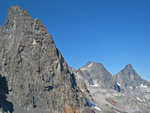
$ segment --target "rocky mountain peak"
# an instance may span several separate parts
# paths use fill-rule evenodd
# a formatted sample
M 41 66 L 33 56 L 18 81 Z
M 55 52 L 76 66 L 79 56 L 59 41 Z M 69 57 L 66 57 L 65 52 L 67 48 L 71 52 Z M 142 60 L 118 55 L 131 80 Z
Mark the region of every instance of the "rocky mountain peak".
M 102 80 L 101 79 L 103 80 L 104 79 L 108 79 L 108 81 L 111 77 L 111 75 L 103 65 L 104 64 L 93 62 L 89 61 L 91 62 L 89 62 L 84 66 L 78 69 L 84 72 L 85 73 L 89 73 L 91 77 L 100 80 L 98 79 Z
M 101 109 L 106 107 L 103 106 L 111 104 L 112 106 L 111 105 L 112 110 L 107 111 L 110 112 L 132 112 L 147 113 L 149 110 L 150 112 L 149 108 L 150 104 L 148 103 L 149 99 L 150 83 L 145 80 L 144 80 L 136 73 L 131 64 L 126 65 L 117 75 L 111 77 L 111 75 L 109 78 L 109 73 L 102 64 L 93 62 L 89 62 L 84 66 L 82 67 L 77 70 L 73 68 L 70 68 L 70 71 L 76 75 L 76 79 L 78 80 L 79 87 L 83 87 L 81 88 L 84 89 L 84 92 L 86 88 L 84 87 L 83 82 L 84 82 L 92 97 L 92 98 L 99 107 Z M 133 105 L 137 107 L 133 108 Z M 107 112 L 105 111 L 104 111 L 102 110 L 102 112 Z M 120 107 L 120 105 L 122 106 L 124 107 Z M 128 106 L 127 108 L 124 106 Z M 114 106 L 115 108 L 115 109 L 113 108 Z M 110 109 L 108 108 L 106 108 L 106 109 Z
M 88 62 L 87 62 L 86 66 L 90 66 L 88 67 L 95 66 L 103 66 L 103 64 L 102 63 L 92 62 L 94 61 L 90 61 Z
M 139 76 L 134 69 L 131 64 L 129 64 L 125 66 L 121 71 L 123 74 L 124 72 L 124 76 L 128 77 L 132 76 L 130 75 L 137 77 L 135 76 L 139 77 Z
M 12 6 L 12 7 L 8 9 L 8 13 L 7 18 L 5 23 L 12 21 L 14 21 L 19 17 L 21 16 L 22 11 L 20 7 L 18 6 Z
M 127 64 L 129 65 L 126 65 L 124 69 L 122 69 L 122 71 L 127 72 L 131 74 L 131 73 L 134 74 L 136 73 L 134 69 L 131 64 Z
M 125 66 L 125 69 L 133 69 L 132 65 L 130 64 L 129 64 Z
M 136 72 L 133 68 L 131 64 L 127 64 L 129 65 L 126 65 L 124 69 L 123 69 L 117 74 L 112 77 L 117 81 L 118 81 L 119 85 L 120 83 L 122 88 L 131 87 L 135 88 L 136 87 L 142 84 L 149 84 L 149 83 L 141 78 Z
M 22 11 L 20 7 L 21 6 L 12 6 L 12 7 L 8 9 L 8 16 L 12 15 L 15 16 L 21 13 Z
M 9 19 L 11 16 L 11 19 L 14 19 L 20 16 L 27 15 L 25 16 L 30 16 L 26 9 L 23 9 L 23 10 L 19 7 L 21 6 L 12 6 L 12 7 L 8 9 L 8 13 L 7 18 Z
M 116 82 L 112 79 L 112 76 L 107 70 L 104 66 L 104 65 L 100 63 L 92 62 L 91 61 L 89 62 L 85 65 L 77 70 L 76 70 L 72 68 L 70 68 L 70 71 L 75 74 L 78 78 L 82 78 L 88 82 L 88 84 L 95 86 L 101 87 L 105 87 L 116 90 L 120 92 L 120 89 Z
M 90 61 L 86 63 L 87 64 L 78 69 L 85 70 L 89 70 L 87 71 L 94 70 L 97 71 L 95 70 L 99 71 L 102 70 L 100 71 L 104 71 L 105 70 L 105 66 L 104 68 L 103 64 L 95 62 Z
M 56 47 L 53 40 L 51 35 L 48 32 L 44 24 L 38 19 L 33 20 L 26 10 L 21 10 L 20 6 L 14 6 L 9 9 L 7 19 L 5 23 L 0 30 L 0 75 L 4 76 L 8 80 L 9 97 L 14 107 L 14 112 L 17 113 L 31 112 L 34 113 L 65 113 L 69 108 L 72 112 L 83 112 L 91 113 L 92 110 L 85 111 L 89 108 L 86 102 L 86 99 L 80 89 L 76 86 L 76 82 L 73 75 L 69 72 L 67 64 L 62 56 L 60 52 Z
M 18 27 L 26 27 L 29 23 L 30 25 L 31 20 L 34 20 L 32 18 L 27 11 L 27 10 L 24 9 L 23 11 L 19 6 L 12 6 L 12 7 L 8 9 L 8 13 L 7 18 L 3 26 L 4 26 L 3 28 L 3 32 L 5 32 L 7 28 L 8 29 L 7 32 L 9 30 L 13 28 L 16 29 Z M 22 25 L 24 24 L 22 23 L 27 24 L 26 26 Z M 6 29 L 4 29 L 5 27 Z

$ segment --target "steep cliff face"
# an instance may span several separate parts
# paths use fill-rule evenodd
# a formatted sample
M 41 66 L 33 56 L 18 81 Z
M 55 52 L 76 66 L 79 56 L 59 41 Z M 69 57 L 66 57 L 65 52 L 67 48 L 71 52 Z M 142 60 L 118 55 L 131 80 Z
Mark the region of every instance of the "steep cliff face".
M 75 105 L 76 111 L 83 113 L 83 112 L 90 113 L 93 111 L 86 105 L 86 100 L 79 88 L 76 87 L 76 82 L 73 74 L 72 76 L 68 70 L 68 67 L 65 61 L 60 52 L 56 47 L 51 36 L 43 24 L 39 19 L 32 19 L 26 10 L 21 10 L 19 6 L 14 6 L 9 9 L 7 19 L 3 26 L 0 27 L 0 74 L 7 78 L 9 91 L 9 95 L 11 99 L 13 104 L 28 112 L 34 112 L 34 109 L 43 109 L 45 113 L 49 112 L 50 113 L 60 113 L 64 112 L 64 109 L 69 108 L 74 108 Z M 15 111 L 15 106 L 14 107 L 14 111 L 17 113 L 19 111 Z

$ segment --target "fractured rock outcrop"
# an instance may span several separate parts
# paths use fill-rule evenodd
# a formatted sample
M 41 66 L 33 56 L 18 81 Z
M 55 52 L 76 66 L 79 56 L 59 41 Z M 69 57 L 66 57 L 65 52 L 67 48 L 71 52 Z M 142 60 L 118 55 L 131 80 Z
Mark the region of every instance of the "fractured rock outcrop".
M 64 112 L 64 108 L 74 108 L 76 105 L 76 111 L 79 111 L 81 113 L 91 113 L 93 112 L 87 104 L 86 99 L 83 95 L 79 88 L 76 86 L 76 82 L 74 76 L 68 71 L 68 67 L 66 63 L 59 50 L 57 49 L 51 36 L 42 22 L 38 19 L 33 19 L 26 10 L 21 10 L 19 6 L 14 6 L 9 9 L 7 19 L 3 26 L 0 27 L 0 74 L 6 77 L 8 82 L 9 94 L 10 99 L 14 105 L 14 109 L 15 113 L 19 113 L 19 111 L 23 110 L 29 113 L 40 112 L 40 109 L 44 113 L 60 113 Z

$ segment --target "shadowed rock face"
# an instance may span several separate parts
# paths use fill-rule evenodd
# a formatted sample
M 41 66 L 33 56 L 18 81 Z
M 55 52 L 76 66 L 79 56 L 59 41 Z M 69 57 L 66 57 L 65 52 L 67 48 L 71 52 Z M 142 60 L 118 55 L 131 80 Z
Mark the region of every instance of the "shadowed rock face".
M 0 74 L 0 109 L 2 109 L 2 112 L 8 112 L 12 113 L 14 111 L 13 106 L 13 104 L 11 102 L 7 101 L 7 96 L 5 95 L 9 94 L 7 82 L 5 77 L 2 77 Z
M 72 108 L 76 105 L 76 110 L 81 113 L 83 112 L 90 113 L 93 111 L 86 105 L 86 100 L 79 88 L 76 87 L 76 82 L 73 74 L 72 76 L 68 70 L 68 67 L 66 63 L 59 50 L 55 46 L 54 42 L 51 36 L 43 24 L 39 19 L 32 19 L 26 10 L 21 10 L 19 6 L 14 6 L 9 9 L 7 19 L 3 26 L 0 27 L 0 73 L 7 78 L 8 82 L 8 86 L 10 93 L 10 98 L 14 100 L 15 105 L 20 107 L 20 109 L 23 109 L 28 112 L 33 109 L 43 109 L 45 113 L 49 112 L 54 113 L 58 112 L 59 113 L 64 112 L 63 109 L 67 107 Z

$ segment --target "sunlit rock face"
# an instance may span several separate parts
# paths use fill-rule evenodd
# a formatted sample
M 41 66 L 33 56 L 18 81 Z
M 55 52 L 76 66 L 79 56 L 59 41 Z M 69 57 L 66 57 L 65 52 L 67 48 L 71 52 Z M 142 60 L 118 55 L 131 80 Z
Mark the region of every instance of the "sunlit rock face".
M 57 49 L 51 36 L 42 22 L 38 19 L 33 19 L 26 10 L 21 10 L 20 6 L 12 6 L 8 11 L 8 15 L 6 21 L 3 26 L 0 27 L 0 74 L 6 78 L 8 83 L 8 88 L 9 92 L 8 97 L 9 101 L 13 103 L 13 110 L 8 112 L 21 113 L 63 113 L 69 109 L 71 109 L 76 113 L 80 112 L 81 113 L 91 113 L 93 112 L 86 102 L 86 98 L 81 91 L 76 85 L 75 77 L 68 71 L 68 67 L 66 63 L 59 50 Z M 3 112 L 5 110 L 0 108 Z
M 104 87 L 109 89 L 113 89 L 119 92 L 121 91 L 119 86 L 115 80 L 114 80 L 112 76 L 109 72 L 103 65 L 104 64 L 93 62 L 88 62 L 87 64 L 78 69 L 70 68 L 70 71 L 73 73 L 79 78 L 79 77 L 82 78 L 88 82 L 88 84 L 94 87 Z
M 150 83 L 145 80 L 142 79 L 136 72 L 133 68 L 131 64 L 129 64 L 125 66 L 125 68 L 120 71 L 120 72 L 113 76 L 113 77 L 121 86 L 121 87 L 125 89 L 125 88 L 129 87 L 132 88 L 130 89 L 135 88 L 141 85 L 142 84 L 146 84 L 144 85 L 150 86 Z
M 133 68 L 131 64 L 128 65 L 117 74 L 113 76 L 111 76 L 111 75 L 101 63 L 92 62 L 88 62 L 87 64 L 80 68 L 79 69 L 69 68 L 71 73 L 74 73 L 77 81 L 77 85 L 78 85 L 82 91 L 86 93 L 86 90 L 88 90 L 90 95 L 86 95 L 89 97 L 92 96 L 92 100 L 89 100 L 90 105 L 95 109 L 97 113 L 145 113 L 149 113 L 150 109 L 150 83 L 147 81 L 142 79 L 136 72 Z

